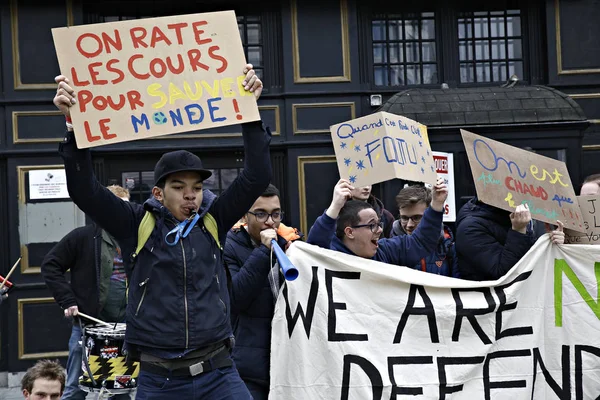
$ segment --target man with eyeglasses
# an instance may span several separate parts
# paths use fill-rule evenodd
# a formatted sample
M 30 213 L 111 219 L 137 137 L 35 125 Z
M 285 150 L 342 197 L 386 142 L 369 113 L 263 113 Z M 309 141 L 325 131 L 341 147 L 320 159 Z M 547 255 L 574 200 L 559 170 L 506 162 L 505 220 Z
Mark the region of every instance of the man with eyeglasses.
M 407 186 L 400 191 L 396 197 L 400 218 L 393 223 L 392 236 L 412 235 L 420 223 L 427 208 L 430 204 L 432 200 L 431 190 L 423 186 Z M 426 272 L 459 278 L 458 261 L 456 255 L 454 239 L 452 232 L 446 225 L 442 225 L 438 243 L 434 251 L 426 257 L 421 258 L 420 262 L 414 266 L 414 268 Z
M 308 234 L 308 243 L 353 255 L 395 265 L 412 266 L 434 251 L 438 241 L 440 228 L 442 224 L 443 206 L 448 194 L 446 186 L 440 178 L 434 187 L 431 205 L 424 213 L 422 221 L 412 235 L 408 235 L 379 239 L 383 231 L 381 221 L 376 211 L 367 203 L 361 201 L 351 200 L 353 187 L 347 180 L 341 179 L 335 186 L 331 205 L 316 221 Z
M 241 377 L 255 400 L 268 400 L 269 389 L 271 329 L 271 323 L 274 312 L 276 298 L 283 279 L 271 256 L 272 239 L 284 250 L 293 242 L 301 237 L 298 231 L 282 224 L 283 214 L 281 207 L 279 190 L 271 183 L 263 194 L 258 198 L 247 213 L 242 219 L 241 223 L 228 232 L 224 253 L 224 258 L 232 277 L 231 319 L 236 341 L 233 357 Z

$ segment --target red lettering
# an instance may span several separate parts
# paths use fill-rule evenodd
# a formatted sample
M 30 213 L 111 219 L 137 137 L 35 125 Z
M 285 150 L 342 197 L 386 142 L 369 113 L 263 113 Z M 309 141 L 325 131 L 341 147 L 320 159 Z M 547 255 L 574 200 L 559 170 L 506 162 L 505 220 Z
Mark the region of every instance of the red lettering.
M 142 107 L 144 106 L 144 103 L 139 99 L 141 99 L 141 95 L 138 91 L 132 90 L 134 91 L 128 91 L 127 94 L 128 101 L 130 106 L 131 110 L 136 110 L 136 105 Z
M 437 156 L 433 156 L 436 166 L 436 172 L 439 173 L 447 173 L 448 171 L 448 164 L 447 157 L 441 156 Z
M 539 197 L 543 200 L 547 200 L 548 198 L 548 194 L 540 185 L 539 189 L 540 195 L 537 197 Z
M 176 68 L 173 64 L 173 62 L 170 56 L 166 58 L 166 62 L 170 72 L 173 74 L 179 74 L 183 72 L 185 67 L 183 62 L 183 58 L 181 54 L 177 54 L 177 57 L 178 65 Z
M 201 52 L 197 49 L 192 49 L 187 52 L 190 64 L 190 65 L 195 73 L 199 67 L 207 71 L 210 70 L 208 66 L 200 62 L 199 61 L 201 57 Z
M 84 123 L 84 128 L 88 142 L 93 142 L 101 139 L 101 136 L 93 136 L 90 129 L 88 120 L 87 122 L 86 120 Z
M 515 183 L 515 191 L 518 193 L 523 193 L 523 186 L 521 182 L 519 181 L 514 181 Z
M 88 81 L 80 81 L 77 75 L 76 71 L 74 67 L 71 68 L 71 73 L 73 81 L 73 85 L 76 86 L 82 86 L 84 87 L 89 85 L 91 83 Z
M 172 43 L 171 42 L 162 31 L 159 27 L 155 26 L 152 30 L 151 44 L 150 45 L 153 49 L 159 41 L 164 41 L 169 47 Z
M 514 179 L 509 176 L 510 177 L 506 177 L 505 182 L 505 186 L 510 190 L 514 191 L 515 189 L 515 188 L 511 186 L 511 181 L 514 181 Z
M 138 79 L 143 80 L 147 79 L 151 76 L 150 75 L 149 73 L 145 74 L 140 74 L 135 71 L 133 67 L 133 62 L 137 59 L 143 58 L 143 54 L 137 54 L 132 56 L 131 56 L 128 61 L 128 69 L 132 76 L 133 76 Z
M 154 77 L 159 78 L 161 78 L 166 75 L 167 70 L 167 66 L 163 60 L 159 58 L 154 58 L 150 63 L 150 71 Z M 156 66 L 160 66 L 160 70 L 157 70 Z
M 121 82 L 125 79 L 125 74 L 119 68 L 115 68 L 112 66 L 120 61 L 116 59 L 112 59 L 107 62 L 106 67 L 107 71 L 112 72 L 118 75 L 118 78 L 116 78 L 112 80 L 111 81 L 112 84 L 116 84 Z
M 132 43 L 136 49 L 140 46 L 144 48 L 148 48 L 148 45 L 143 41 L 147 34 L 147 32 L 145 28 L 141 27 L 135 27 L 130 30 L 130 34 L 132 42 Z
M 102 134 L 102 136 L 105 140 L 109 140 L 117 137 L 117 135 L 108 132 L 109 128 L 107 124 L 110 122 L 110 119 L 101 119 L 99 122 L 100 130 Z
M 183 43 L 181 29 L 188 26 L 188 23 L 182 23 L 171 24 L 167 25 L 168 30 L 169 29 L 175 30 L 177 38 L 177 43 L 180 45 L 184 44 Z
M 96 110 L 100 110 L 101 111 L 105 110 L 108 106 L 107 99 L 103 96 L 95 96 L 92 101 L 92 104 Z
M 91 92 L 87 90 L 81 90 L 77 92 L 77 96 L 78 100 L 77 103 L 79 104 L 80 112 L 84 113 L 85 111 L 86 113 L 86 107 L 89 102 L 93 99 L 93 96 Z
M 102 52 L 103 48 L 102 42 L 100 38 L 96 35 L 92 33 L 84 33 L 77 38 L 76 43 L 76 47 L 79 52 L 84 56 L 88 58 L 92 58 L 98 55 Z M 93 39 L 97 42 L 97 46 L 96 50 L 92 52 L 88 52 L 82 48 L 81 44 L 82 40 L 89 37 Z
M 192 26 L 197 44 L 200 45 L 206 44 L 212 42 L 212 38 L 201 39 L 200 37 L 205 31 L 201 29 L 198 28 L 205 25 L 207 25 L 207 21 L 198 21 L 193 23 L 192 22 Z
M 95 62 L 88 65 L 88 70 L 90 74 L 92 81 L 94 85 L 103 85 L 108 84 L 108 81 L 103 79 L 96 79 L 99 74 L 99 72 L 95 70 L 97 69 L 95 68 L 100 67 L 104 64 L 101 62 Z
M 103 32 L 102 34 L 102 38 L 106 52 L 107 53 L 111 53 L 111 46 L 115 48 L 115 50 L 120 51 L 122 50 L 122 42 L 119 31 L 116 28 L 114 31 L 114 39 L 110 37 L 107 33 Z
M 125 96 L 121 95 L 119 95 L 119 102 L 117 103 L 115 103 L 112 97 L 113 96 L 107 96 L 108 104 L 109 107 L 114 110 L 120 110 L 125 104 Z
M 221 61 L 221 67 L 217 67 L 217 72 L 220 73 L 226 70 L 228 64 L 227 60 L 223 57 L 219 55 L 215 54 L 215 51 L 220 50 L 219 46 L 212 46 L 208 49 L 209 57 L 217 61 Z

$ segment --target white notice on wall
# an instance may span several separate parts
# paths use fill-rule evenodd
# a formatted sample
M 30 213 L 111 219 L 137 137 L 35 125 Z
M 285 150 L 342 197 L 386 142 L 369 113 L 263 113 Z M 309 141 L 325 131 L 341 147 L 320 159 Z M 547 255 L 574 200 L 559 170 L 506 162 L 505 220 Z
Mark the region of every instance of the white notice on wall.
M 29 171 L 29 186 L 30 200 L 49 199 L 58 199 L 69 198 L 66 181 L 65 169 L 48 169 L 46 170 L 33 170 Z

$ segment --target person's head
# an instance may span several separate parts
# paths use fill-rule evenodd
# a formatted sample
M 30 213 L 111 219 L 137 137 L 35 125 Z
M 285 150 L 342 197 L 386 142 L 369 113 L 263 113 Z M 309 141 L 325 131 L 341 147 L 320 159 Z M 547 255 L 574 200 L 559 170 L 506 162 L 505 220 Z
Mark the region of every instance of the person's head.
M 336 235 L 355 255 L 365 258 L 372 258 L 376 253 L 378 246 L 378 241 L 383 231 L 380 218 L 372 206 L 363 201 L 355 200 L 349 200 L 340 211 L 337 221 L 336 231 Z
M 372 188 L 371 184 L 367 186 L 361 187 L 356 187 L 351 191 L 352 197 L 355 200 L 366 201 L 369 199 L 371 192 Z
M 126 189 L 118 185 L 111 185 L 106 188 L 108 189 L 115 195 L 125 201 L 130 201 L 130 195 L 129 190 Z
M 595 195 L 600 195 L 600 174 L 594 174 L 585 178 L 585 179 L 581 188 L 580 195 L 584 196 Z
M 32 400 L 58 400 L 61 396 L 64 390 L 65 384 L 65 370 L 58 362 L 47 360 L 40 360 L 32 367 L 28 369 L 21 382 L 23 395 L 25 399 Z
M 249 234 L 256 242 L 260 242 L 260 232 L 266 229 L 278 229 L 283 215 L 281 210 L 280 195 L 279 191 L 274 185 L 270 184 L 260 197 L 254 203 L 244 218 L 247 225 L 247 229 Z
M 432 201 L 432 195 L 430 190 L 423 186 L 407 186 L 400 191 L 396 197 L 396 200 L 400 216 L 399 220 L 404 231 L 408 234 L 412 234 L 417 227 L 425 211 Z
M 152 190 L 153 197 L 166 207 L 177 220 L 182 221 L 198 211 L 202 202 L 203 196 L 203 181 L 212 175 L 211 171 L 203 169 L 200 158 L 189 152 L 184 150 L 180 150 L 164 154 L 157 163 L 154 170 L 155 185 Z

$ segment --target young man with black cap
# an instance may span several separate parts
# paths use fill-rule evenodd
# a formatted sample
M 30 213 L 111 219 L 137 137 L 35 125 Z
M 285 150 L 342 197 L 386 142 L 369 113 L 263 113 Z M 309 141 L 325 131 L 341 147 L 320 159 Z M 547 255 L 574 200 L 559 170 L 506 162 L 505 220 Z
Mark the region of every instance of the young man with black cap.
M 228 231 L 247 211 L 268 186 L 272 176 L 269 151 L 270 133 L 259 121 L 242 124 L 245 155 L 244 169 L 225 192 L 218 198 L 211 192 L 202 188 L 203 181 L 212 174 L 203 168 L 200 158 L 184 150 L 167 153 L 161 157 L 154 170 L 155 186 L 152 191 L 153 196 L 141 206 L 116 199 L 95 179 L 89 149 L 77 149 L 73 132 L 68 132 L 59 149 L 65 163 L 68 190 L 73 201 L 97 223 L 114 236 L 121 245 L 129 277 L 126 342 L 131 353 L 138 355 L 141 361 L 136 399 L 251 399 L 231 359 L 232 335 L 227 274 L 223 266 L 221 247 Z M 58 88 L 54 103 L 69 118 L 69 108 L 76 102 L 75 93 L 64 76 L 58 76 Z M 143 248 L 136 254 L 139 226 L 147 211 L 155 217 L 155 227 Z M 258 98 L 262 90 L 262 82 L 257 78 L 250 64 L 244 70 L 246 78 L 242 85 Z M 218 242 L 213 236 L 210 226 L 203 224 L 208 214 L 218 228 Z

